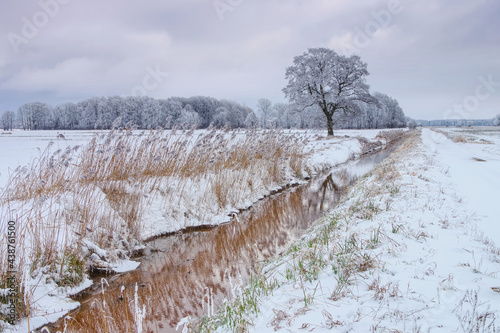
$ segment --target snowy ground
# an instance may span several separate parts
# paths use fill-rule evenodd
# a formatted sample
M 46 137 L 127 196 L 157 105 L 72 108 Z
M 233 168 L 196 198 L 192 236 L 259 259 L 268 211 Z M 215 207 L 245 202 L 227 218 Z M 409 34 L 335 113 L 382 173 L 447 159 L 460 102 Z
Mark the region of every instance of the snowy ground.
M 500 131 L 487 134 L 483 132 L 463 133 L 467 139 L 465 143 L 454 142 L 442 134 L 428 129 L 423 129 L 356 185 L 339 207 L 318 222 L 317 226 L 293 246 L 288 253 L 265 268 L 266 276 L 272 295 L 258 299 L 259 314 L 243 315 L 253 324 L 249 331 L 262 332 L 297 332 L 330 330 L 336 332 L 500 332 L 500 247 L 500 220 L 497 206 L 500 195 Z M 444 132 L 451 138 L 460 134 L 448 129 Z
M 96 131 L 30 131 L 14 130 L 8 132 L 0 131 L 0 187 L 5 186 L 10 174 L 19 166 L 24 166 L 30 163 L 31 160 L 39 156 L 41 152 L 47 148 L 49 142 L 54 141 L 53 150 L 64 149 L 68 146 L 84 145 L 88 143 Z
M 20 165 L 25 165 L 38 157 L 50 141 L 54 141 L 52 150 L 64 149 L 68 146 L 83 145 L 92 138 L 93 132 L 73 131 L 62 132 L 64 138 L 58 138 L 59 132 L 42 131 L 38 132 L 13 131 L 12 134 L 4 134 L 0 136 L 0 143 L 2 158 L 0 164 L 0 187 L 7 185 L 8 175 Z M 381 130 L 369 130 L 367 131 L 337 131 L 335 138 L 325 139 L 325 132 L 310 132 L 306 134 L 310 139 L 306 149 L 309 154 L 304 167 L 306 174 L 312 175 L 322 170 L 345 162 L 350 159 L 358 157 L 362 152 L 363 146 L 356 137 L 361 136 L 371 141 L 377 141 L 376 136 Z M 75 307 L 79 304 L 68 299 L 68 295 L 89 286 L 89 280 L 85 279 L 78 288 L 71 290 L 67 288 L 59 287 L 49 280 L 46 283 L 44 275 L 37 275 L 35 279 L 22 281 L 30 292 L 31 306 L 30 321 L 24 320 L 15 328 L 9 327 L 7 331 L 28 332 L 28 325 L 33 329 L 64 315 L 69 310 Z M 162 233 L 175 231 L 186 226 L 185 221 L 175 223 L 175 215 L 165 214 L 168 209 L 165 203 L 153 201 L 147 208 L 143 217 L 144 227 L 142 231 L 142 238 L 154 236 Z M 229 221 L 228 213 L 246 207 L 276 189 L 276 185 L 263 184 L 256 187 L 255 193 L 251 193 L 233 206 L 228 206 L 225 211 L 219 212 L 210 218 L 216 223 Z M 40 228 L 47 222 L 48 227 L 35 232 L 23 240 L 36 239 L 38 243 L 43 243 L 45 239 L 43 233 L 53 234 L 54 227 L 50 225 L 61 212 L 57 211 L 58 207 L 65 208 L 64 195 L 61 202 L 49 202 L 51 208 L 42 216 L 48 221 L 37 220 L 36 228 Z M 112 266 L 116 272 L 132 269 L 138 266 L 129 260 L 125 260 Z M 59 230 L 58 237 L 63 243 L 70 243 L 74 233 L 66 227 Z M 182 213 L 188 211 L 194 215 L 203 213 L 204 206 L 183 206 L 177 209 Z M 98 248 L 95 244 L 86 242 L 89 251 L 107 257 L 105 250 Z M 199 192 L 191 192 L 190 199 L 194 202 Z M 106 207 L 106 197 L 99 201 L 102 207 Z M 23 228 L 21 218 L 18 222 L 18 228 Z M 11 210 L 16 207 L 0 207 Z M 291 179 L 293 183 L 299 179 Z M 30 202 L 22 204 L 30 206 Z M 25 276 L 31 275 L 26 271 Z
M 463 129 L 465 130 L 447 130 L 452 136 L 463 135 L 468 143 L 453 144 L 438 134 L 433 134 L 431 139 L 425 142 L 432 150 L 436 152 L 439 159 L 445 161 L 450 167 L 450 175 L 457 186 L 457 192 L 480 216 L 478 223 L 478 228 L 484 231 L 500 247 L 500 215 L 498 211 L 498 204 L 500 196 L 500 130 L 483 130 L 478 131 Z

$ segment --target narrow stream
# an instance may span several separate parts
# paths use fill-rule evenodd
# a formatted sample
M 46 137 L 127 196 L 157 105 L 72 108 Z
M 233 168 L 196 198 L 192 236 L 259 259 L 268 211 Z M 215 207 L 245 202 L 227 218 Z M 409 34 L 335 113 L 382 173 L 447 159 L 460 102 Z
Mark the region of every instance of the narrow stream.
M 139 305 L 145 305 L 146 311 L 145 325 L 148 332 L 174 332 L 176 324 L 186 316 L 197 317 L 207 314 L 210 291 L 213 296 L 215 308 L 226 298 L 231 298 L 230 278 L 235 284 L 240 278 L 244 281 L 251 274 L 256 272 L 263 260 L 275 257 L 285 250 L 290 243 L 298 238 L 322 215 L 335 207 L 345 189 L 384 159 L 396 148 L 392 147 L 332 170 L 327 174 L 315 177 L 306 184 L 288 189 L 258 202 L 249 209 L 238 215 L 238 220 L 212 229 L 180 233 L 150 241 L 145 257 L 139 258 L 141 264 L 137 271 L 106 277 L 109 286 L 104 282 L 104 295 L 98 283 L 79 300 L 83 305 L 69 315 L 73 318 L 66 321 L 68 332 L 134 332 L 134 287 L 138 284 Z M 65 321 L 61 320 L 50 328 L 51 332 L 63 331 Z M 121 297 L 121 286 L 126 287 Z

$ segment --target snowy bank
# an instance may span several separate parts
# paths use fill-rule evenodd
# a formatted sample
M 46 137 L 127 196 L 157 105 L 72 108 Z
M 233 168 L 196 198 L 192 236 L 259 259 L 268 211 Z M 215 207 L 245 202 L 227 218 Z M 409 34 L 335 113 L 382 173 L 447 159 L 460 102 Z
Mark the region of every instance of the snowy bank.
M 77 149 L 70 147 L 62 148 L 56 142 L 54 156 L 50 151 L 33 160 L 36 165 L 23 170 L 18 184 L 24 187 L 6 189 L 1 212 L 3 222 L 14 218 L 21 242 L 17 245 L 18 256 L 16 264 L 24 269 L 20 270 L 17 277 L 30 307 L 29 324 L 31 328 L 53 320 L 78 305 L 66 297 L 89 286 L 86 267 L 100 271 L 121 272 L 137 268 L 138 263 L 130 260 L 135 251 L 140 251 L 146 238 L 180 230 L 187 227 L 228 222 L 231 214 L 247 207 L 278 189 L 301 182 L 324 169 L 343 163 L 364 153 L 369 149 L 382 146 L 383 138 L 377 138 L 378 130 L 368 131 L 338 131 L 336 138 L 325 138 L 324 133 L 306 133 L 299 131 L 268 134 L 268 141 L 256 132 L 250 140 L 245 132 L 227 132 L 206 133 L 199 131 L 170 135 L 165 138 L 156 133 L 137 140 L 139 149 L 129 143 L 135 141 L 135 134 L 127 132 L 115 137 L 107 133 L 101 133 L 101 138 L 91 141 L 90 147 Z M 167 155 L 186 162 L 178 175 L 169 173 L 154 177 L 147 176 L 146 181 L 138 183 L 144 168 L 137 160 L 149 154 L 154 157 L 152 164 L 166 161 L 152 153 L 151 142 L 160 142 Z M 210 170 L 201 176 L 185 177 L 196 165 L 207 147 L 213 149 L 213 157 L 207 158 L 207 163 L 228 166 L 223 172 Z M 254 151 L 247 151 L 253 159 L 248 170 L 238 174 L 235 162 L 247 163 L 245 150 L 237 160 L 239 152 L 230 148 L 245 140 Z M 99 168 L 112 171 L 92 184 L 92 180 L 101 172 Z M 182 156 L 170 147 L 187 147 L 187 155 Z M 37 165 L 48 165 L 38 180 Z M 84 174 L 72 169 L 72 165 L 83 166 Z M 23 331 L 28 323 L 25 319 L 17 329 Z M 268 157 L 273 151 L 277 151 L 276 162 Z M 221 190 L 225 196 L 219 196 L 213 188 Z M 68 177 L 79 179 L 77 183 L 69 182 Z M 264 168 L 269 168 L 272 172 L 266 174 Z M 128 157 L 130 149 L 135 155 Z M 109 163 L 118 160 L 115 166 Z M 164 170 L 170 171 L 170 164 Z
M 493 184 L 498 184 L 500 174 L 493 170 L 499 160 L 498 137 L 490 138 L 490 145 L 455 143 L 440 134 L 424 128 L 421 135 L 417 132 L 387 159 L 354 186 L 341 204 L 291 247 L 282 257 L 265 267 L 263 275 L 255 277 L 256 282 L 239 291 L 234 308 L 228 308 L 205 321 L 204 329 L 233 330 L 242 329 L 261 332 L 331 330 L 335 332 L 373 332 L 377 331 L 406 332 L 496 332 L 498 328 L 500 280 L 498 276 L 500 257 L 500 250 L 496 245 L 498 215 L 478 203 L 498 197 L 499 186 L 485 186 L 477 190 L 470 188 L 482 183 L 480 173 Z M 471 194 L 479 196 L 477 200 L 469 200 Z

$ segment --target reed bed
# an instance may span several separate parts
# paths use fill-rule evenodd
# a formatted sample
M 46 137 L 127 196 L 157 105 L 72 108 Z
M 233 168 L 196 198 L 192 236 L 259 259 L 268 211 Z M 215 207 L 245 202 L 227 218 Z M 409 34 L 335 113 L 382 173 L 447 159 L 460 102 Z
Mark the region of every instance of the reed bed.
M 169 226 L 165 230 L 180 229 L 197 223 L 203 224 L 215 216 L 226 216 L 230 211 L 248 206 L 250 197 L 254 201 L 271 190 L 302 178 L 306 137 L 278 130 L 217 130 L 213 128 L 203 131 L 174 129 L 169 131 L 158 129 L 139 132 L 133 128 L 123 129 L 116 128 L 105 134 L 96 135 L 87 146 L 54 151 L 50 144 L 28 167 L 18 168 L 0 194 L 0 217 L 3 221 L 16 220 L 16 264 L 20 291 L 16 319 L 36 314 L 36 299 L 29 299 L 40 284 L 55 283 L 60 290 L 80 284 L 91 269 L 112 269 L 114 263 L 130 258 L 142 246 L 145 237 L 153 235 L 144 232 L 147 227 L 152 206 L 159 207 L 165 219 L 154 222 L 168 224 L 174 220 L 178 221 L 178 215 L 184 216 L 184 222 Z M 6 277 L 8 252 L 3 239 L 0 249 L 0 277 Z M 5 236 L 7 226 L 1 224 L 0 233 Z M 6 304 L 7 298 L 0 294 L 0 302 Z M 0 289 L 5 290 L 6 285 L 0 285 Z

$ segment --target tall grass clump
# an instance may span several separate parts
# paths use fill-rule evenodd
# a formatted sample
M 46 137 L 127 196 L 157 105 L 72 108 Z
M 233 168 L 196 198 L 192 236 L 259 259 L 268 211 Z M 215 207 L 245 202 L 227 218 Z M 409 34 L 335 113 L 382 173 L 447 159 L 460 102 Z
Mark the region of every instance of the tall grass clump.
M 143 215 L 150 212 L 151 204 L 161 208 L 159 224 L 166 224 L 165 231 L 173 231 L 192 225 L 209 223 L 214 216 L 225 216 L 236 209 L 246 208 L 249 198 L 256 200 L 277 187 L 286 185 L 301 177 L 306 139 L 302 136 L 290 134 L 278 129 L 264 130 L 217 130 L 213 127 L 203 131 L 175 129 L 167 131 L 160 128 L 140 132 L 131 126 L 125 129 L 117 128 L 102 134 L 96 134 L 86 147 L 70 147 L 54 151 L 52 143 L 25 167 L 19 167 L 10 178 L 6 187 L 0 190 L 0 216 L 3 222 L 15 218 L 19 232 L 16 236 L 16 250 L 20 281 L 35 281 L 54 282 L 60 288 L 78 285 L 90 270 L 112 270 L 113 264 L 123 259 L 128 259 L 139 249 L 146 238 L 154 235 L 145 233 L 147 220 Z M 2 243 L 0 250 L 0 276 L 7 274 L 5 262 L 8 256 L 7 249 Z M 40 282 L 25 283 L 24 295 L 30 295 Z M 17 317 L 27 316 L 30 307 L 27 303 L 25 312 Z M 2 223 L 0 232 L 5 236 L 6 228 Z M 186 220 L 180 222 L 179 215 Z

